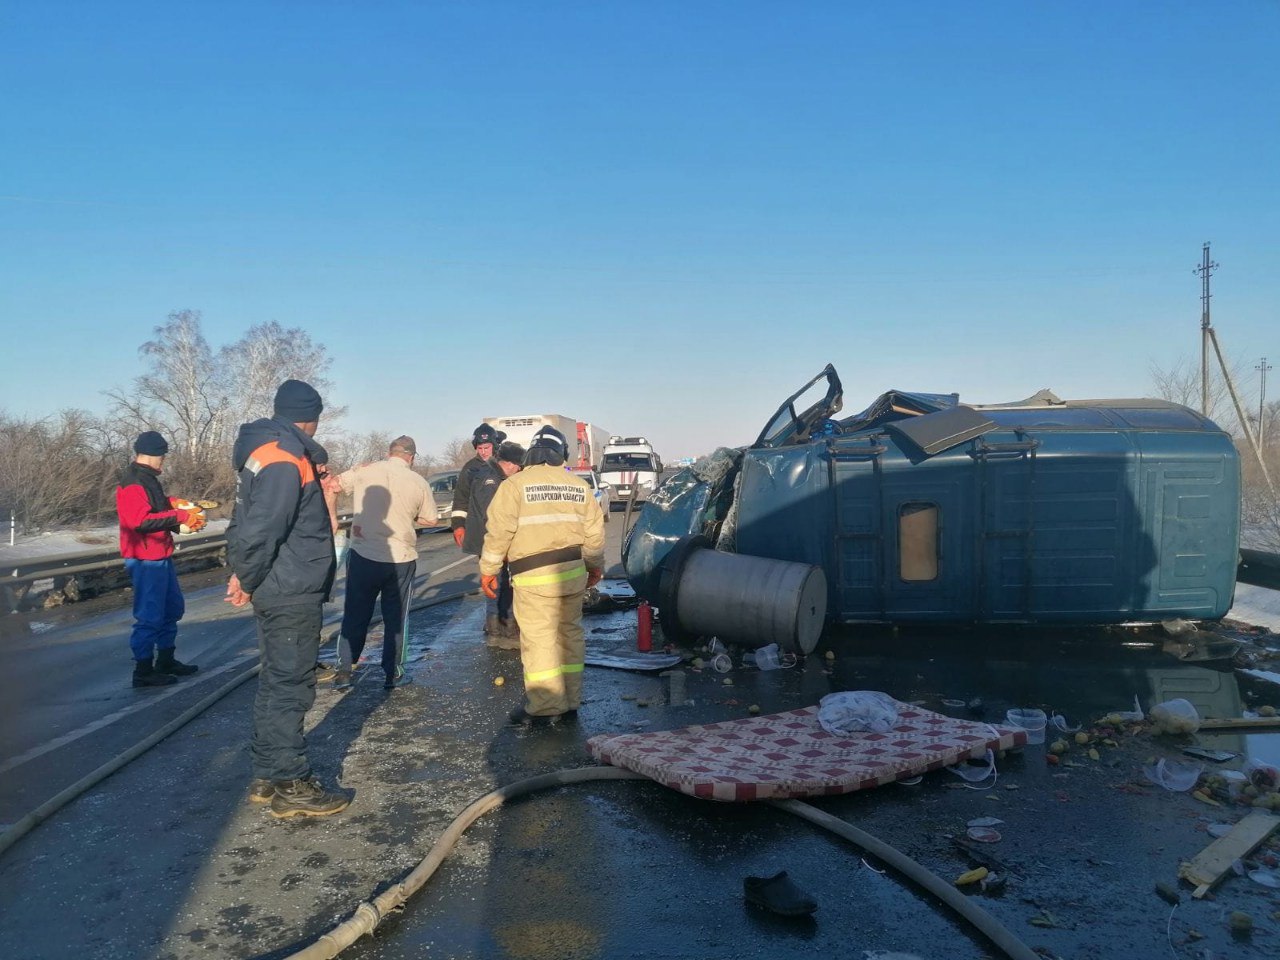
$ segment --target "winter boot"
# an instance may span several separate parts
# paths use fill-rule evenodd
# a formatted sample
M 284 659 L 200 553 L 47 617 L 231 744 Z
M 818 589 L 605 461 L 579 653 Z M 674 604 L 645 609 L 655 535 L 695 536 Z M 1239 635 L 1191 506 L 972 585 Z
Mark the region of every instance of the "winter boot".
M 136 660 L 132 683 L 133 687 L 144 687 L 163 686 L 175 683 L 178 678 L 170 674 L 160 673 L 155 670 L 151 659 L 145 660 Z
M 302 779 L 274 781 L 275 792 L 271 800 L 271 814 L 278 818 L 288 818 L 296 816 L 321 817 L 339 813 L 349 805 L 351 799 L 347 794 L 327 791 L 314 775 Z
M 496 625 L 493 629 L 486 628 L 486 645 L 496 649 L 519 651 L 520 647 L 518 629 L 515 624 L 514 619 L 504 620 L 494 617 Z
M 263 804 L 270 803 L 275 793 L 275 786 L 272 780 L 261 778 L 253 778 L 247 796 L 248 802 L 256 804 Z
M 156 651 L 155 673 L 177 676 L 185 676 L 193 674 L 199 669 L 196 665 L 187 665 L 175 659 L 173 648 L 161 648 Z
M 487 614 L 483 630 L 486 635 L 490 637 L 501 636 L 503 631 L 501 621 L 497 614 Z

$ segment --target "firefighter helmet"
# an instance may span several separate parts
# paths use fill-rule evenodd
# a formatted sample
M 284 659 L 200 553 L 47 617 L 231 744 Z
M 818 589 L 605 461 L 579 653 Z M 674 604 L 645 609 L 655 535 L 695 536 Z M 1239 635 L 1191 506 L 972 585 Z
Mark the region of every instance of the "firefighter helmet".
M 558 467 L 568 460 L 568 444 L 563 434 L 552 426 L 544 426 L 535 433 L 525 457 L 525 465 L 546 464 Z

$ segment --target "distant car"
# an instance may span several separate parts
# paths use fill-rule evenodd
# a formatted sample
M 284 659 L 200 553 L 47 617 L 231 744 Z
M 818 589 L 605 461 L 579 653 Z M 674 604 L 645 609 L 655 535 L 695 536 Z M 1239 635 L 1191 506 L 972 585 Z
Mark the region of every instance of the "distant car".
M 603 511 L 605 522 L 609 521 L 612 504 L 612 489 L 610 485 L 600 480 L 593 470 L 572 470 L 573 474 L 586 481 L 592 488 L 596 501 Z
M 428 481 L 436 503 L 438 520 L 445 521 L 449 520 L 452 510 L 452 503 L 458 477 L 460 471 L 451 471 L 429 476 Z

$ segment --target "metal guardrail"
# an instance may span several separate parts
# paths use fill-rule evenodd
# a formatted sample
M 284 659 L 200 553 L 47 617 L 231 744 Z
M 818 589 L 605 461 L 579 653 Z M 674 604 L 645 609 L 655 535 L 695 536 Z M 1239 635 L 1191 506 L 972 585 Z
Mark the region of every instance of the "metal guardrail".
M 1240 561 L 1237 571 L 1237 578 L 1239 582 L 1261 587 L 1280 590 L 1280 554 L 1251 549 L 1243 548 L 1240 551 Z
M 7 563 L 0 567 L 0 594 L 5 613 L 15 612 L 32 584 L 42 580 L 75 577 L 83 574 L 104 572 L 124 568 L 124 559 L 120 556 L 118 544 L 113 546 L 33 558 L 25 561 Z M 174 559 L 178 562 L 223 551 L 227 545 L 225 529 L 175 537 Z M 351 515 L 339 516 L 339 529 L 350 527 Z

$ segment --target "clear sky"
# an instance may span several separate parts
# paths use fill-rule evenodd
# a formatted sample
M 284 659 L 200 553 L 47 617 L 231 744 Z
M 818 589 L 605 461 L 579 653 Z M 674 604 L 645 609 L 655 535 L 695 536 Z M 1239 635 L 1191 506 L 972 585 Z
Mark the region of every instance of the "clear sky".
M 0 6 L 0 409 L 38 417 L 71 405 L 102 413 L 105 391 L 141 373 L 137 348 L 172 310 L 199 309 L 215 348 L 265 320 L 304 328 L 333 355 L 334 402 L 349 407 L 348 429 L 411 433 L 430 451 L 491 415 L 555 412 L 651 439 L 667 460 L 751 440 L 780 401 L 830 360 L 841 372 L 851 413 L 890 387 L 959 394 L 975 403 L 1015 399 L 1049 386 L 1065 397 L 1150 394 L 1150 366 L 1198 360 L 1200 244 L 1213 241 L 1215 326 L 1255 397 L 1258 357 L 1280 358 L 1280 10 L 1275 2 L 701 2 L 697 0 L 450 2 L 71 3 L 49 0 Z

